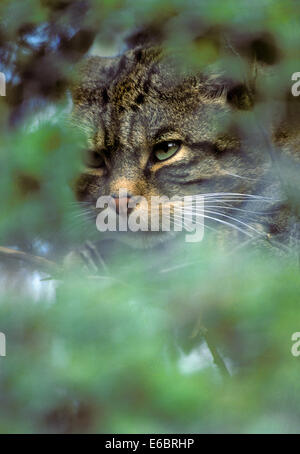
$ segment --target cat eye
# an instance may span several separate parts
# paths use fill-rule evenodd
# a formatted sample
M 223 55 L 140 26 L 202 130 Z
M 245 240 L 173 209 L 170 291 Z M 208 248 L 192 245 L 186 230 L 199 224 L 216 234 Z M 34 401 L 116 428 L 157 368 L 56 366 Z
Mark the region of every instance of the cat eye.
M 93 150 L 88 150 L 85 154 L 85 158 L 84 160 L 86 165 L 91 168 L 100 168 L 104 166 L 104 159 L 102 155 L 98 152 Z
M 158 143 L 154 148 L 153 153 L 155 157 L 158 161 L 164 161 L 172 157 L 173 156 L 180 150 L 181 146 L 181 142 L 177 141 L 163 141 L 165 142 Z

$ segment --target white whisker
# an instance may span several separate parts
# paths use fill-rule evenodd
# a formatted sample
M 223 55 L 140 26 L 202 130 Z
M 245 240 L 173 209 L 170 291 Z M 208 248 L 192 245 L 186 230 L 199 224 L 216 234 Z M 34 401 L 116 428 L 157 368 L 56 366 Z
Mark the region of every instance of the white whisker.
M 216 208 L 232 210 L 247 213 L 262 215 L 266 215 L 271 214 L 273 213 L 269 213 L 261 211 L 255 211 L 244 209 L 239 208 L 231 206 L 212 205 L 207 205 L 205 204 L 203 208 L 203 212 L 204 211 L 208 208 Z
M 238 198 L 231 198 L 233 199 L 227 198 L 210 198 L 206 200 L 205 198 L 202 198 L 202 201 L 204 201 L 204 203 L 208 203 L 215 202 L 219 203 L 238 202 L 244 202 L 248 203 L 250 202 L 254 202 L 259 203 L 257 202 L 263 203 L 261 202 L 271 203 L 271 201 L 267 200 L 246 199 Z M 185 204 L 192 204 L 197 202 L 198 200 L 199 199 L 195 199 L 193 200 L 185 200 Z M 201 201 L 200 197 L 199 200 Z
M 248 232 L 240 228 L 234 224 L 228 222 L 211 216 L 205 215 L 203 217 L 208 219 L 215 220 L 215 221 L 233 228 L 250 237 L 253 238 L 253 235 L 252 235 Z
M 181 227 L 183 222 L 185 229 L 186 227 L 186 223 L 184 221 L 184 217 L 182 216 L 173 214 L 173 217 L 176 219 L 180 220 L 179 224 L 178 222 L 177 225 L 179 227 Z M 202 223 L 197 223 L 200 225 L 204 226 L 206 228 L 215 232 L 217 232 L 217 229 L 213 228 L 214 227 L 209 226 L 204 222 Z
M 237 174 L 231 173 L 225 170 L 223 170 L 223 174 L 224 172 L 225 174 L 233 177 L 238 178 L 245 180 L 253 181 L 257 181 L 257 178 L 254 178 L 242 176 Z M 260 177 L 260 179 L 268 180 L 266 178 Z
M 191 214 L 193 214 L 196 216 L 203 216 L 205 219 L 205 217 L 210 218 L 209 216 L 206 215 L 206 213 L 213 214 L 227 218 L 239 223 L 239 224 L 243 225 L 247 228 L 254 231 L 256 233 L 261 236 L 265 236 L 265 234 L 264 233 L 259 231 L 253 227 L 246 223 L 238 219 L 233 217 L 216 211 L 206 210 L 205 209 L 205 213 L 203 210 L 203 213 L 199 213 L 191 212 Z M 212 219 L 220 221 L 220 220 L 215 218 L 211 218 Z M 231 224 L 232 226 L 235 224 Z

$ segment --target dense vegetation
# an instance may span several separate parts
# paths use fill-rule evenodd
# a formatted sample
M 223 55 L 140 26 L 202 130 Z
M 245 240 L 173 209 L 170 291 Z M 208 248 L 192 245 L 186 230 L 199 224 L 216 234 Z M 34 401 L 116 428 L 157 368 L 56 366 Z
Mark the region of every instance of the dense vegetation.
M 70 101 L 66 90 L 74 74 L 76 63 L 87 53 L 121 50 L 122 38 L 133 28 L 149 26 L 148 33 L 184 48 L 185 58 L 201 68 L 216 62 L 234 76 L 250 77 L 254 60 L 273 72 L 258 88 L 258 96 L 265 95 L 256 114 L 263 125 L 275 105 L 293 107 L 297 99 L 290 96 L 291 74 L 299 71 L 300 5 L 292 0 L 163 1 L 67 0 L 3 0 L 0 5 L 0 71 L 6 74 L 7 92 L 0 100 L 0 228 L 1 246 L 43 257 L 56 263 L 51 270 L 36 264 L 1 255 L 0 298 L 0 331 L 6 334 L 7 356 L 0 358 L 0 433 L 161 432 L 299 432 L 300 414 L 300 359 L 291 354 L 292 334 L 300 330 L 299 298 L 300 286 L 297 241 L 280 249 L 262 241 L 255 249 L 248 242 L 236 250 L 218 250 L 213 234 L 207 232 L 203 242 L 179 248 L 167 262 L 153 253 L 117 252 L 104 273 L 95 276 L 78 269 L 61 269 L 62 257 L 70 246 L 81 244 L 87 229 L 73 204 L 74 200 L 69 184 L 78 172 L 83 140 L 80 133 L 67 122 Z M 293 202 L 298 207 L 297 175 L 287 166 L 285 178 L 293 183 L 291 190 Z M 250 120 L 245 112 L 240 114 L 242 123 Z M 15 278 L 17 272 L 17 280 L 28 283 L 19 289 Z

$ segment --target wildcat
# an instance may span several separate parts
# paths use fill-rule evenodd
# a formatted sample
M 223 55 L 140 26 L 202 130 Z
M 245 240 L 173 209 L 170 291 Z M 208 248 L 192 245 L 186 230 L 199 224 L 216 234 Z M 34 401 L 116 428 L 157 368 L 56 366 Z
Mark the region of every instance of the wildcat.
M 209 228 L 220 227 L 221 236 L 233 238 L 233 232 L 256 239 L 273 240 L 278 244 L 288 241 L 297 224 L 297 216 L 288 200 L 288 194 L 280 172 L 283 167 L 290 168 L 298 164 L 300 156 L 300 144 L 294 123 L 278 112 L 267 131 L 249 114 L 255 110 L 255 93 L 251 87 L 209 70 L 201 73 L 182 65 L 180 58 L 165 51 L 159 46 L 139 46 L 113 58 L 91 57 L 85 60 L 81 66 L 79 77 L 73 88 L 73 122 L 87 133 L 87 148 L 85 152 L 85 169 L 77 180 L 74 188 L 77 200 L 85 207 L 90 207 L 89 214 L 96 219 L 96 201 L 100 195 L 112 196 L 116 202 L 113 208 L 122 216 L 118 209 L 120 203 L 128 204 L 132 197 L 141 196 L 147 200 L 147 205 L 140 204 L 134 208 L 142 216 L 149 212 L 151 205 L 151 196 L 177 197 L 179 205 L 184 196 L 202 196 L 204 200 L 204 214 L 195 211 L 195 216 L 204 218 Z M 174 236 L 174 232 L 160 232 L 130 232 L 118 234 L 132 245 L 145 248 L 154 246 Z M 125 201 L 118 198 L 120 188 L 126 188 L 128 195 Z M 195 210 L 195 205 L 191 202 L 190 211 Z M 175 204 L 171 204 L 171 217 Z

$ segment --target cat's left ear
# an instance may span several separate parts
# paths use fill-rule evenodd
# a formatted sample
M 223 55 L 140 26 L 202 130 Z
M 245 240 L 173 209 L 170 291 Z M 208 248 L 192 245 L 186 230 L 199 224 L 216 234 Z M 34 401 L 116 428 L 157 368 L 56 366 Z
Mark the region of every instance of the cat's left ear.
M 212 75 L 203 82 L 201 75 L 200 78 L 200 83 L 198 83 L 198 88 L 206 98 L 214 99 L 225 96 L 227 102 L 234 108 L 240 110 L 250 110 L 254 106 L 255 94 L 255 80 L 246 82 L 235 80 L 221 76 L 217 77 Z
M 256 36 L 248 37 L 231 42 L 226 38 L 228 49 L 231 49 L 233 54 L 238 56 L 246 62 L 248 69 L 243 82 L 237 82 L 233 83 L 228 87 L 227 94 L 227 101 L 236 108 L 242 110 L 248 110 L 252 109 L 255 103 L 261 94 L 259 88 L 260 84 L 259 82 L 261 77 L 264 78 L 272 71 L 272 66 L 280 61 L 281 53 L 273 36 L 267 33 Z
M 76 69 L 76 74 L 71 89 L 73 101 L 75 106 L 88 105 L 99 102 L 102 103 L 107 103 L 107 94 L 106 87 L 110 79 L 114 78 L 114 74 L 118 57 L 112 58 L 94 56 L 85 59 L 84 61 L 80 63 Z

